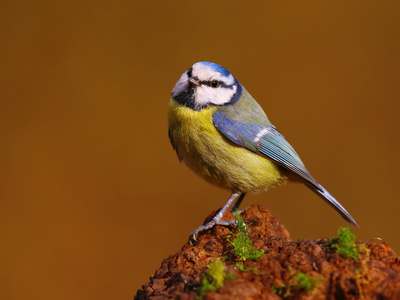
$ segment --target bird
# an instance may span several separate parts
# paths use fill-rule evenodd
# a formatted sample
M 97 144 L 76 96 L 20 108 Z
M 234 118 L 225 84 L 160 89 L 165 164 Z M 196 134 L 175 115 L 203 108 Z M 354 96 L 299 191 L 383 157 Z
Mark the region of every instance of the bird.
M 194 64 L 182 74 L 173 89 L 168 108 L 168 132 L 171 143 L 180 161 L 201 177 L 210 183 L 231 190 L 231 195 L 226 203 L 209 222 L 199 227 L 191 233 L 189 240 L 196 240 L 196 235 L 217 225 L 227 226 L 233 224 L 235 220 L 222 220 L 223 215 L 231 207 L 230 212 L 236 211 L 247 193 L 266 190 L 270 187 L 279 186 L 289 181 L 300 182 L 304 184 L 330 205 L 348 222 L 355 226 L 359 227 L 355 220 L 339 202 L 321 185 L 311 176 L 297 153 L 285 138 L 269 120 L 263 109 L 251 95 L 227 69 L 215 63 L 203 61 Z

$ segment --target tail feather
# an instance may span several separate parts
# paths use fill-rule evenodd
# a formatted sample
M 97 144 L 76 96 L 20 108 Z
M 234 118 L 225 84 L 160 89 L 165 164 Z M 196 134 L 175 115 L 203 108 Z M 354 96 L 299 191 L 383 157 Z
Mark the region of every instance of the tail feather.
M 307 187 L 308 187 L 319 196 L 335 209 L 344 219 L 350 223 L 358 228 L 360 228 L 359 226 L 354 219 L 340 203 L 324 188 L 320 185 L 317 186 L 310 183 L 306 183 Z

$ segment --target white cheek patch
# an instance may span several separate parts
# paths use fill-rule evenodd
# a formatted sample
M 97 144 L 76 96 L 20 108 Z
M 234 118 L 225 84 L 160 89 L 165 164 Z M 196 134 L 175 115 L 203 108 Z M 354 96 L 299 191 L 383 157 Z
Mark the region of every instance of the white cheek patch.
M 195 93 L 195 102 L 201 106 L 209 104 L 218 105 L 223 105 L 229 103 L 235 94 L 237 89 L 236 85 L 229 87 L 223 87 L 213 88 L 205 85 L 201 85 L 196 88 Z

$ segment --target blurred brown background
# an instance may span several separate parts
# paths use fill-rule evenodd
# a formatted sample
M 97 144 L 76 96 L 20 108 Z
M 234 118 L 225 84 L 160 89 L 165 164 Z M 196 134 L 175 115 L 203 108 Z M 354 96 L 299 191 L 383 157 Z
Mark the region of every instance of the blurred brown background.
M 363 230 L 354 230 L 359 239 L 368 241 L 379 236 L 400 254 L 399 227 L 399 133 L 400 5 L 398 1 L 364 1 L 65 1 L 3 1 L 0 5 L 0 139 L 0 299 L 130 299 L 166 257 L 176 252 L 208 214 L 225 203 L 230 193 L 207 184 L 178 162 L 167 137 L 167 106 L 172 88 L 182 73 L 196 61 L 209 60 L 227 67 L 262 105 L 272 121 L 296 149 L 311 172 L 353 215 Z M 289 228 L 294 240 L 336 235 L 339 225 L 347 225 L 331 208 L 303 186 L 290 184 L 281 188 L 248 197 L 243 205 L 264 204 Z

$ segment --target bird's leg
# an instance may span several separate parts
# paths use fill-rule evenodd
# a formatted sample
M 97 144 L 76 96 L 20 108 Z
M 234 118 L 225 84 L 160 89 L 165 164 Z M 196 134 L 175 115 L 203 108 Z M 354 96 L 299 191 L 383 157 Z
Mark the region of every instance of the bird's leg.
M 238 209 L 242 201 L 246 195 L 246 193 L 241 193 L 240 197 L 237 200 L 232 207 L 231 206 L 230 212 L 233 213 Z M 240 213 L 239 214 L 244 211 L 242 210 L 238 212 Z
M 209 229 L 215 226 L 216 225 L 220 225 L 227 226 L 235 223 L 235 220 L 226 220 L 222 221 L 221 219 L 225 213 L 237 197 L 241 196 L 241 193 L 237 192 L 231 195 L 229 199 L 226 203 L 217 213 L 210 222 L 197 228 L 196 230 L 192 232 L 189 238 L 189 241 L 193 240 L 196 241 L 196 235 L 201 232 L 205 230 Z

